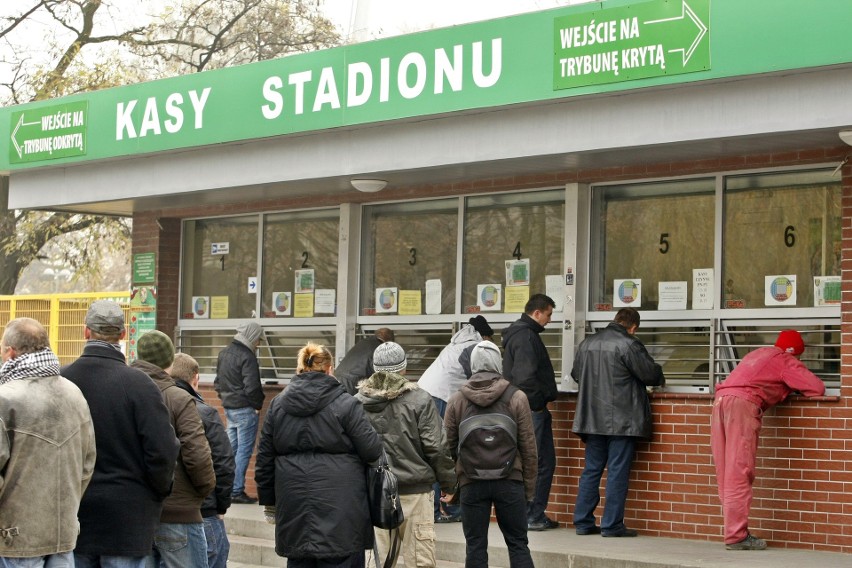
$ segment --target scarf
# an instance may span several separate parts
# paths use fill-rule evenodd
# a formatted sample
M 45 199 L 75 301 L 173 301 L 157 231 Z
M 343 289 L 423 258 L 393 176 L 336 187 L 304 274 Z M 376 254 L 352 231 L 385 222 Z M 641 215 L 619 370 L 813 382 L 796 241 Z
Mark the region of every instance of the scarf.
M 24 354 L 13 359 L 6 361 L 0 368 L 0 385 L 7 383 L 14 380 L 35 377 L 46 377 L 59 375 L 60 371 L 60 362 L 54 353 L 48 348 L 31 353 Z

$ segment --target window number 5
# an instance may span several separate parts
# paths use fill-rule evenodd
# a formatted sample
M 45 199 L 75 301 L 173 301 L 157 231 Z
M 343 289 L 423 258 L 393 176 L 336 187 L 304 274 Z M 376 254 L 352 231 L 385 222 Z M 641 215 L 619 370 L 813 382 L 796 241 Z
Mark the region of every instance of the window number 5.
M 661 254 L 666 254 L 669 250 L 670 244 L 668 238 L 670 233 L 661 233 L 659 242 L 660 246 L 659 250 Z

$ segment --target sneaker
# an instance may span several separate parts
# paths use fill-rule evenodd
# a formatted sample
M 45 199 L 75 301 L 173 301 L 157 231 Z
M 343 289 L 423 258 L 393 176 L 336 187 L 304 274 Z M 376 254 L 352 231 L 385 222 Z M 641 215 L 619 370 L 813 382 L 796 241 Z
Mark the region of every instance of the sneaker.
M 242 492 L 237 494 L 233 494 L 231 499 L 232 503 L 237 504 L 254 504 L 258 502 L 258 499 L 249 496 L 244 492 Z
M 742 541 L 726 545 L 726 550 L 764 550 L 767 548 L 767 544 L 765 540 L 755 537 L 750 534 L 748 534 Z
M 591 526 L 589 527 L 580 527 L 576 528 L 575 532 L 577 536 L 596 535 L 601 534 L 601 530 L 599 526 Z
M 442 515 L 435 519 L 435 523 L 443 524 L 448 523 L 461 522 L 461 514 L 457 515 Z
M 615 538 L 624 537 L 638 537 L 638 531 L 634 529 L 629 529 L 624 527 L 615 531 L 600 532 L 602 537 L 617 537 Z
M 528 522 L 528 531 L 542 531 L 547 530 L 554 529 L 559 527 L 559 523 L 545 516 L 542 520 L 533 522 Z

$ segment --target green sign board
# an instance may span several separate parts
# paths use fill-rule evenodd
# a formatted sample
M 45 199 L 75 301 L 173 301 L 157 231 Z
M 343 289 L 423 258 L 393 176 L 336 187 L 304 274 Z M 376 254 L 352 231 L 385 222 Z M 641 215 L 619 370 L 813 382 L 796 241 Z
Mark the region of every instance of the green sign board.
M 155 253 L 141 253 L 133 255 L 132 264 L 132 284 L 151 284 L 155 283 L 156 268 Z
M 85 156 L 87 147 L 88 101 L 77 101 L 11 112 L 11 130 L 9 154 L 10 163 L 15 164 L 62 158 Z
M 710 0 L 666 0 L 634 4 L 555 18 L 554 59 L 554 89 L 561 89 L 708 70 L 710 66 Z

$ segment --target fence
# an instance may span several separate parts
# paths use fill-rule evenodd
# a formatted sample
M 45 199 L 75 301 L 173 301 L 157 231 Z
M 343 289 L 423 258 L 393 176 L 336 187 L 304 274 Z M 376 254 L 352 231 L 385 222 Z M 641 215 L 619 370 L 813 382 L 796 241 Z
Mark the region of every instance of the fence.
M 27 317 L 37 320 L 47 329 L 52 349 L 62 364 L 73 362 L 81 353 L 85 342 L 84 333 L 85 315 L 91 303 L 96 300 L 112 300 L 117 302 L 123 307 L 127 321 L 130 302 L 130 292 L 90 292 L 92 293 L 65 294 L 0 296 L 0 325 L 5 326 L 12 318 Z

